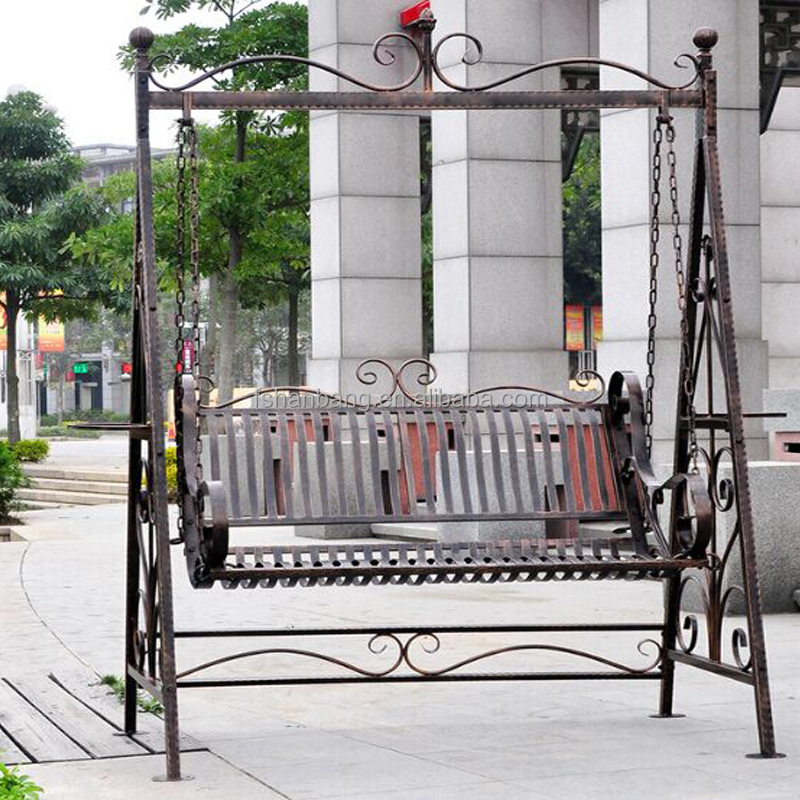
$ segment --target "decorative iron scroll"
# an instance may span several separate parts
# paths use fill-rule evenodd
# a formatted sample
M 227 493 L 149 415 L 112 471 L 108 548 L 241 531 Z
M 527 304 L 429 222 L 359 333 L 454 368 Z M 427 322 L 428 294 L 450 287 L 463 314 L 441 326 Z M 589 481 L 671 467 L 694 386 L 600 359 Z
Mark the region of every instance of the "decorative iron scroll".
M 182 92 L 190 89 L 221 73 L 238 67 L 272 63 L 300 64 L 328 73 L 363 89 L 380 93 L 391 93 L 410 88 L 420 77 L 424 77 L 426 91 L 432 91 L 432 76 L 436 76 L 444 86 L 454 91 L 465 93 L 483 92 L 503 86 L 543 70 L 575 66 L 604 67 L 621 71 L 643 80 L 655 87 L 669 91 L 677 91 L 691 88 L 699 83 L 700 66 L 696 57 L 687 53 L 679 55 L 673 63 L 681 69 L 692 68 L 691 78 L 683 84 L 671 85 L 637 68 L 611 60 L 587 57 L 557 59 L 540 62 L 488 83 L 471 86 L 459 84 L 446 76 L 445 69 L 440 63 L 441 48 L 449 42 L 461 39 L 472 45 L 461 58 L 462 63 L 472 67 L 482 62 L 484 49 L 480 39 L 468 33 L 452 33 L 444 37 L 431 49 L 423 47 L 408 33 L 392 32 L 379 37 L 373 46 L 372 54 L 375 61 L 382 66 L 394 66 L 398 56 L 388 48 L 387 43 L 393 41 L 407 45 L 414 62 L 409 76 L 397 84 L 387 85 L 375 84 L 324 63 L 303 57 L 287 55 L 257 56 L 238 59 L 222 65 L 178 86 L 168 86 L 152 74 L 153 69 L 170 58 L 168 54 L 157 55 L 150 62 L 150 81 L 163 91 Z
M 264 387 L 215 406 L 219 409 L 229 408 L 262 396 L 286 394 L 306 395 L 354 409 L 386 406 L 396 401 L 399 396 L 419 407 L 467 407 L 484 397 L 500 393 L 517 393 L 531 398 L 548 399 L 579 406 L 590 405 L 601 402 L 606 393 L 606 382 L 600 374 L 591 370 L 584 370 L 576 375 L 575 382 L 582 389 L 590 392 L 586 397 L 569 397 L 551 390 L 528 385 L 516 384 L 499 385 L 483 388 L 467 394 L 442 394 L 432 395 L 427 393 L 439 375 L 434 363 L 420 357 L 407 360 L 397 367 L 382 358 L 372 358 L 362 361 L 355 370 L 355 377 L 363 387 L 377 386 L 380 379 L 377 369 L 385 371 L 387 380 L 376 400 L 370 403 L 360 403 L 352 399 L 305 386 Z M 542 406 L 547 404 L 531 400 L 525 406 Z M 413 384 L 420 388 L 418 392 L 413 391 Z M 415 376 L 408 374 L 417 368 Z
M 155 517 L 153 509 L 153 495 L 154 477 L 151 462 L 144 457 L 141 462 L 140 482 L 141 490 L 137 495 L 136 510 L 136 531 L 140 564 L 139 571 L 138 602 L 136 612 L 136 627 L 133 633 L 133 665 L 141 675 L 155 681 L 160 680 L 159 648 L 158 644 L 161 636 L 158 582 L 158 563 L 156 543 Z
M 632 675 L 645 675 L 658 669 L 662 661 L 661 645 L 653 639 L 646 639 L 638 643 L 637 650 L 645 657 L 647 647 L 655 648 L 656 654 L 650 662 L 640 668 L 618 662 L 590 652 L 568 647 L 546 644 L 524 644 L 496 648 L 437 667 L 426 667 L 418 662 L 419 655 L 411 650 L 416 646 L 429 656 L 438 653 L 442 645 L 438 634 L 423 630 L 409 635 L 403 640 L 399 634 L 385 632 L 372 635 L 367 644 L 368 651 L 378 657 L 394 649 L 395 656 L 385 667 L 371 668 L 319 652 L 294 648 L 267 648 L 238 653 L 208 661 L 182 672 L 176 677 L 180 680 L 214 667 L 248 658 L 273 655 L 289 655 L 321 661 L 336 666 L 367 679 L 385 678 L 405 668 L 414 674 L 426 678 L 443 677 L 473 664 L 507 654 L 538 651 L 569 655 L 588 660 L 620 672 Z

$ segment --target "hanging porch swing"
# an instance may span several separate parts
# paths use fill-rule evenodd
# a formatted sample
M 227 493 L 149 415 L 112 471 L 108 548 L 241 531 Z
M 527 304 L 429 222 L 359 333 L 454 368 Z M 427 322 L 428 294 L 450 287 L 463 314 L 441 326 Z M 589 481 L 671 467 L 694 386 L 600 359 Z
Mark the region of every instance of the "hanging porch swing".
M 137 53 L 138 178 L 128 557 L 126 648 L 126 732 L 136 730 L 136 685 L 156 695 L 165 706 L 168 777 L 179 778 L 177 688 L 188 687 L 478 680 L 659 680 L 661 716 L 672 716 L 675 664 L 685 664 L 745 683 L 755 692 L 760 755 L 776 756 L 759 597 L 717 144 L 716 74 L 710 53 L 718 38 L 709 28 L 696 32 L 691 81 L 673 87 L 635 68 L 601 59 L 565 59 L 539 64 L 484 86 L 465 87 L 450 80 L 438 64 L 443 44 L 462 37 L 476 49 L 464 62 L 477 63 L 483 48 L 474 36 L 453 33 L 432 46 L 433 20 L 419 34 L 389 33 L 375 43 L 375 59 L 390 64 L 384 45 L 391 39 L 406 44 L 417 61 L 410 78 L 396 86 L 375 86 L 329 66 L 295 57 L 244 58 L 173 89 L 156 79 L 148 53 L 154 34 L 139 28 L 130 36 Z M 201 402 L 200 271 L 198 239 L 198 148 L 194 109 L 343 110 L 348 111 L 627 108 L 654 109 L 647 368 L 644 391 L 633 373 L 616 372 L 606 386 L 597 374 L 598 393 L 575 398 L 529 386 L 494 386 L 467 396 L 429 396 L 437 370 L 421 358 L 396 365 L 374 358 L 359 366 L 356 376 L 367 389 L 389 381 L 382 398 L 362 405 L 302 387 L 269 388 L 214 406 Z M 178 259 L 175 354 L 179 369 L 175 386 L 180 515 L 174 544 L 183 546 L 191 584 L 198 588 L 285 588 L 595 580 L 664 580 L 666 598 L 663 622 L 505 625 L 399 625 L 340 629 L 174 630 L 158 341 L 149 128 L 151 110 L 181 109 L 178 162 Z M 664 159 L 681 338 L 673 477 L 660 482 L 651 464 Z M 510 528 L 490 541 L 395 543 L 391 542 L 242 545 L 233 534 L 242 528 L 323 526 L 486 521 Z M 361 87 L 359 92 L 208 92 L 193 88 L 226 68 L 282 60 L 306 64 Z M 305 647 L 266 646 L 177 670 L 175 639 L 240 636 L 266 640 L 366 636 L 365 659 L 347 660 Z M 645 81 L 648 88 L 637 90 L 491 91 L 539 70 L 587 63 L 629 73 Z M 530 634 L 645 632 L 653 659 L 640 665 L 530 638 Z M 673 111 L 692 108 L 699 118 L 687 248 L 681 230 Z M 236 660 L 281 653 L 328 665 L 321 676 L 236 678 L 202 674 Z M 554 650 L 589 665 L 582 671 L 475 672 L 471 667 L 512 652 L 543 655 Z M 448 638 L 522 633 L 522 643 L 433 666 L 430 660 Z M 734 547 L 743 563 L 746 627 L 734 629 L 728 648 L 723 647 L 723 616 L 731 594 L 721 586 Z M 693 615 L 680 620 L 681 596 L 689 580 L 701 584 L 706 595 L 706 651 L 700 652 L 699 622 Z M 553 538 L 543 532 L 587 521 L 613 521 L 626 533 L 609 538 Z M 733 508 L 739 516 L 734 539 L 719 553 L 714 510 Z M 698 382 L 713 386 L 715 367 L 724 377 L 719 407 L 708 390 L 703 413 L 696 411 Z M 733 480 L 718 480 L 718 467 L 725 456 L 733 463 Z M 530 399 L 509 405 L 495 399 L 512 391 Z M 450 91 L 433 91 L 435 77 Z

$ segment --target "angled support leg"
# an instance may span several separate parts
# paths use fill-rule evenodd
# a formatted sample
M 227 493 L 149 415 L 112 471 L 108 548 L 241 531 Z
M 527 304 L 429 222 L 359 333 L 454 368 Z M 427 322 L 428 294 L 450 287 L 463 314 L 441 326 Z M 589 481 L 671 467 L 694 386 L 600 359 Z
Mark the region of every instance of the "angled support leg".
M 150 67 L 149 50 L 154 40 L 153 33 L 140 27 L 132 32 L 130 40 L 136 52 L 135 90 L 136 98 L 137 152 L 137 246 L 136 259 L 140 266 L 139 295 L 135 298 L 140 312 L 144 396 L 146 403 L 146 417 L 150 429 L 147 441 L 149 512 L 148 523 L 154 531 L 153 539 L 155 576 L 151 572 L 148 578 L 155 578 L 158 600 L 156 617 L 157 631 L 157 653 L 148 653 L 151 659 L 155 658 L 157 684 L 161 694 L 165 723 L 166 781 L 181 780 L 171 561 L 165 459 L 164 412 L 159 362 L 161 355 L 158 342 L 157 304 L 158 293 L 153 218 L 153 192 L 149 127 L 150 97 Z
M 716 135 L 706 138 L 705 163 L 709 186 L 708 193 L 711 231 L 718 288 L 717 307 L 720 323 L 720 348 L 727 401 L 736 505 L 739 529 L 739 541 L 742 565 L 749 644 L 760 749 L 755 757 L 772 758 L 780 756 L 776 751 L 761 602 L 758 580 L 757 562 L 743 419 L 738 361 L 735 342 L 732 302 L 727 246 L 722 203 L 719 159 Z

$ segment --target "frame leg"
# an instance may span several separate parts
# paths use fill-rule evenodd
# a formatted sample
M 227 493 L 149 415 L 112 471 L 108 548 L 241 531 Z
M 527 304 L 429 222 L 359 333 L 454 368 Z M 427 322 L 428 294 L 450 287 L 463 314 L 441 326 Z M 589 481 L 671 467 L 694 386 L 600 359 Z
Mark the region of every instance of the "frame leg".
M 662 677 L 660 683 L 659 709 L 656 718 L 670 718 L 685 716 L 674 714 L 674 685 L 675 663 L 667 654 L 675 649 L 677 637 L 677 626 L 679 622 L 679 613 L 678 602 L 680 576 L 667 579 L 664 586 L 664 625 L 662 637 L 662 650 L 663 654 L 662 669 Z

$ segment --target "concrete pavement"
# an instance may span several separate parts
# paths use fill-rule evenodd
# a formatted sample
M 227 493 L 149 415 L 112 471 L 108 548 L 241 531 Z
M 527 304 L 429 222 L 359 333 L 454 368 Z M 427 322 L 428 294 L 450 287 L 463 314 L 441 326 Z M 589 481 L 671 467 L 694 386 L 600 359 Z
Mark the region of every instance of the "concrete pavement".
M 441 684 L 191 690 L 180 695 L 182 729 L 206 744 L 211 752 L 185 755 L 183 764 L 196 780 L 177 786 L 150 783 L 150 777 L 164 770 L 159 756 L 24 767 L 47 790 L 46 799 L 208 796 L 428 800 L 516 798 L 795 798 L 800 797 L 800 614 L 772 616 L 766 620 L 779 746 L 789 757 L 774 762 L 744 759 L 757 745 L 750 689 L 679 666 L 676 705 L 686 719 L 653 720 L 658 686 L 651 682 Z M 0 676 L 84 664 L 98 673 L 122 673 L 124 506 L 29 512 L 21 532 L 29 542 L 0 544 L 1 628 Z M 649 621 L 658 619 L 661 587 L 649 583 L 402 587 L 258 591 L 190 590 L 178 548 L 173 551 L 177 626 L 325 626 L 433 621 L 447 624 L 586 620 Z M 224 671 L 241 676 L 335 669 L 282 654 L 234 662 Z M 645 664 L 632 638 L 560 635 L 549 640 L 594 650 L 630 664 Z M 420 663 L 441 665 L 515 640 L 511 636 L 477 636 L 456 644 L 443 637 L 439 654 L 419 654 Z M 383 661 L 358 638 L 293 642 L 374 668 Z M 529 651 L 504 656 L 487 669 L 576 668 L 574 658 Z M 181 643 L 178 662 L 183 668 L 238 648 L 240 641 Z M 248 532 L 247 540 L 289 539 L 289 531 Z

